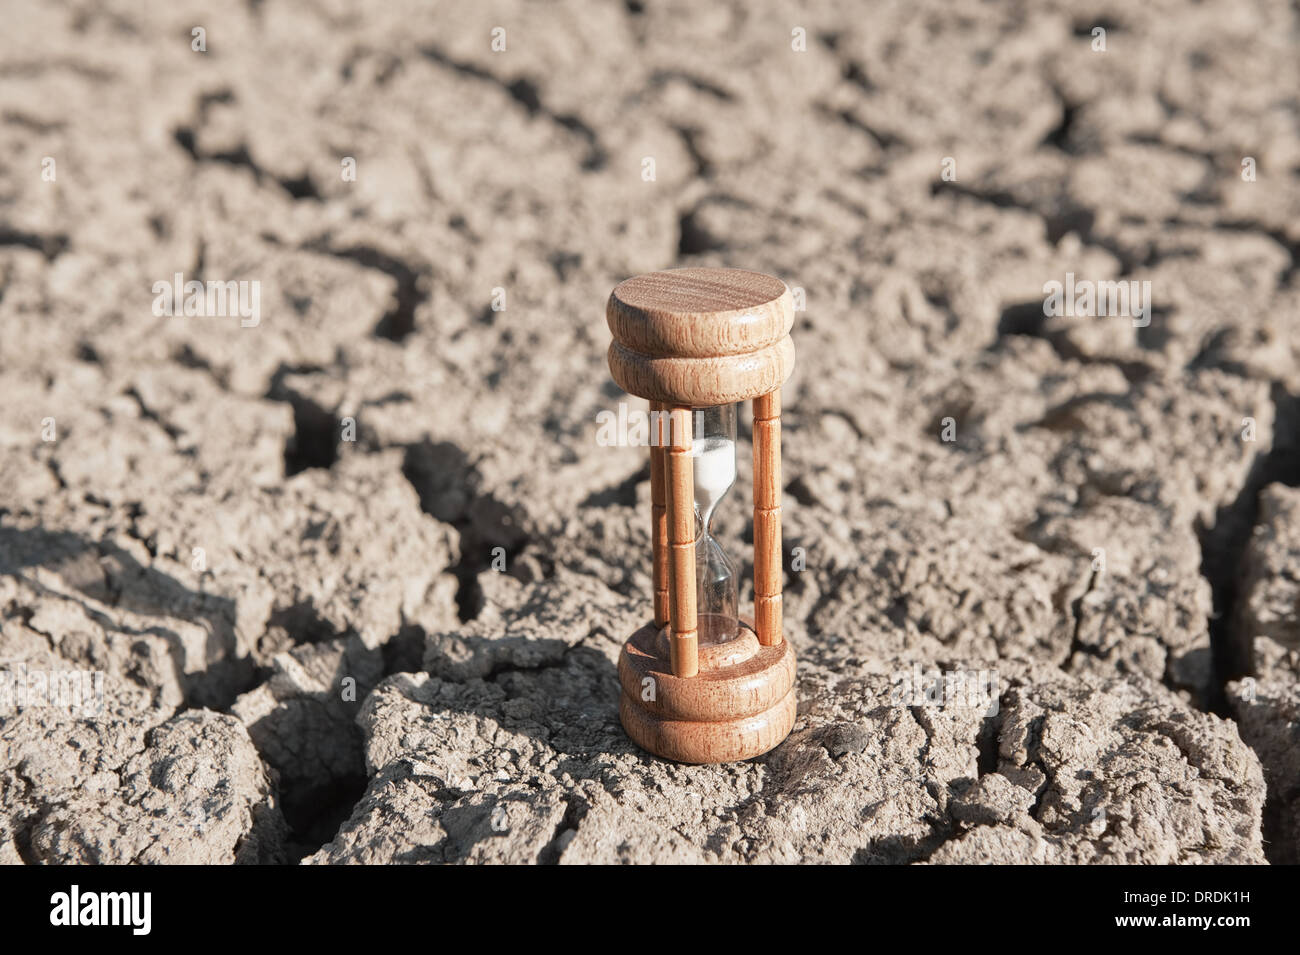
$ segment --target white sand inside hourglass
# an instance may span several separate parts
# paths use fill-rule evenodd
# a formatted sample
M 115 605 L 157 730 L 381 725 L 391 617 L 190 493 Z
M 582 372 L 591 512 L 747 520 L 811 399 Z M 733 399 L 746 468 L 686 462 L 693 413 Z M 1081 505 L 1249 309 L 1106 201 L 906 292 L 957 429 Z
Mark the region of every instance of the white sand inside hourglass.
M 715 437 L 695 438 L 692 449 L 694 476 L 694 496 L 701 518 L 707 520 L 713 507 L 734 483 L 736 478 L 735 443 L 725 438 Z

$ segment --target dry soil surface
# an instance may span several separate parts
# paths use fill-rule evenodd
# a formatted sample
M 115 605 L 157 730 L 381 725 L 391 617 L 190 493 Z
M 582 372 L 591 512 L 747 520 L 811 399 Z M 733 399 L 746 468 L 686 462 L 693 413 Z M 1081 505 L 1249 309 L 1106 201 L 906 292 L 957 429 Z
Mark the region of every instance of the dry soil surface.
M 14 4 L 0 34 L 0 658 L 9 673 L 100 672 L 104 712 L 10 703 L 0 714 L 0 862 L 974 862 L 1272 862 L 1300 860 L 1300 318 L 1300 12 L 1283 0 L 1127 3 L 501 3 L 187 2 Z M 800 716 L 789 741 L 747 764 L 689 768 L 647 758 L 617 724 L 616 653 L 649 612 L 649 491 L 645 449 L 599 443 L 596 415 L 629 400 L 608 381 L 603 303 L 629 274 L 682 265 L 734 265 L 774 273 L 799 290 L 798 367 L 784 394 L 786 626 L 800 658 Z M 1074 280 L 1151 283 L 1146 316 L 1044 315 L 1044 284 Z M 155 283 L 258 282 L 257 315 L 157 315 Z M 899 696 L 900 679 L 930 672 L 997 672 L 991 705 Z M 748 453 L 737 491 L 720 512 L 720 536 L 747 577 L 752 563 Z

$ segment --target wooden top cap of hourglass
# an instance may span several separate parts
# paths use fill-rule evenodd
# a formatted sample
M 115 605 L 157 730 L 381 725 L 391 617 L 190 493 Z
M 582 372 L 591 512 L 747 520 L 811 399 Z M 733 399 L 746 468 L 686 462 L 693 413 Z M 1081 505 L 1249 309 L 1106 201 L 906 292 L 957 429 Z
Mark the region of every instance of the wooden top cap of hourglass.
M 781 387 L 793 371 L 795 356 L 790 334 L 794 316 L 791 292 L 782 280 L 764 274 L 740 269 L 685 268 L 648 273 L 628 279 L 613 289 L 605 313 L 613 338 L 607 358 L 613 380 L 629 394 L 676 405 L 706 406 L 731 403 L 767 394 Z

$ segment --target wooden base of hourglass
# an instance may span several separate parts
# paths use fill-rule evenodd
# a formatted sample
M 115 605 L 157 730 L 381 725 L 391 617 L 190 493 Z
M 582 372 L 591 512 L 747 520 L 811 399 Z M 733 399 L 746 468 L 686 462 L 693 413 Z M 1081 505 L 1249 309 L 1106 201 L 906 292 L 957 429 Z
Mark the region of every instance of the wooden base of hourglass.
M 637 745 L 660 757 L 686 763 L 721 763 L 752 758 L 773 749 L 790 733 L 796 717 L 795 656 L 788 639 L 773 647 L 762 647 L 751 627 L 742 621 L 740 637 L 723 645 L 699 648 L 699 673 L 691 678 L 675 677 L 670 670 L 666 629 L 647 624 L 630 637 L 621 651 L 618 667 L 621 686 L 620 717 L 626 732 Z

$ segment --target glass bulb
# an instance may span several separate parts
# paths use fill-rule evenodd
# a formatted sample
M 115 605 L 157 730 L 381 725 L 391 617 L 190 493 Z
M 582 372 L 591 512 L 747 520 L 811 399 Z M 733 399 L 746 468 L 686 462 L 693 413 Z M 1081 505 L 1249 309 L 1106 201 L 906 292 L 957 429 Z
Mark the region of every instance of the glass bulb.
M 710 534 L 715 508 L 736 481 L 736 404 L 694 408 L 692 457 L 696 522 L 696 561 L 698 640 L 701 647 L 717 645 L 735 639 L 739 633 L 737 580 L 733 565 Z

